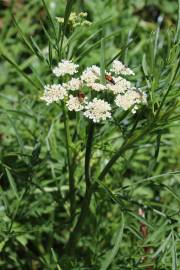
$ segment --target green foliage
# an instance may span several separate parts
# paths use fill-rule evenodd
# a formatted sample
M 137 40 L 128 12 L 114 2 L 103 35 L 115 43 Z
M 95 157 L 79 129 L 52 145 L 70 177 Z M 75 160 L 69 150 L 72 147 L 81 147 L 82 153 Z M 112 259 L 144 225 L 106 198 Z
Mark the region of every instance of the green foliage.
M 179 224 L 180 202 L 179 192 L 180 188 L 180 165 L 179 122 L 180 118 L 179 103 L 179 40 L 180 18 L 177 1 L 114 0 L 94 1 L 44 1 L 11 1 L 5 6 L 5 1 L 1 1 L 0 22 L 0 83 L 1 87 L 0 98 L 0 113 L 0 180 L 0 269 L 33 269 L 56 269 L 60 270 L 111 269 L 136 270 L 140 269 L 177 270 L 180 266 Z M 81 69 L 94 63 L 101 66 L 101 81 L 103 82 L 105 69 L 114 59 L 118 58 L 135 69 L 137 86 L 142 88 L 148 95 L 148 105 L 142 107 L 134 116 L 128 111 L 118 111 L 108 123 L 96 125 L 91 135 L 87 122 L 81 116 L 77 117 L 72 113 L 67 116 L 67 112 L 62 110 L 61 104 L 45 105 L 40 99 L 44 84 L 52 83 L 52 69 L 62 58 L 72 59 L 80 64 Z M 71 12 L 88 12 L 87 19 L 93 23 L 89 26 L 79 26 L 72 31 L 67 22 Z M 86 165 L 91 172 L 90 187 L 88 173 L 84 174 L 84 160 L 86 150 Z M 64 24 L 59 24 L 55 17 L 64 17 Z M 144 238 L 141 229 L 142 225 L 148 231 Z M 139 209 L 143 209 L 145 216 L 138 214 Z

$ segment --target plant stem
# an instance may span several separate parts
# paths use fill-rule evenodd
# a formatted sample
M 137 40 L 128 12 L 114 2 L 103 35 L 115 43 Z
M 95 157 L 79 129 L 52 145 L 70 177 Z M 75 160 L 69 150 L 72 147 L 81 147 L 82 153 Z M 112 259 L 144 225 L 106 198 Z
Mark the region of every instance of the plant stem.
M 75 248 L 78 242 L 79 235 L 84 224 L 84 222 L 89 211 L 89 208 L 91 200 L 92 195 L 95 188 L 95 186 L 91 184 L 87 190 L 86 191 L 85 196 L 83 200 L 81 211 L 77 222 L 75 227 L 74 228 L 74 229 L 70 235 L 69 240 L 66 247 L 67 253 L 72 256 L 74 254 Z
M 73 255 L 75 249 L 75 245 L 77 241 L 79 234 L 84 223 L 84 221 L 89 209 L 91 198 L 94 189 L 94 185 L 91 184 L 90 177 L 90 163 L 92 148 L 93 137 L 94 131 L 95 126 L 93 122 L 90 122 L 88 128 L 88 132 L 86 145 L 85 160 L 85 173 L 86 191 L 85 196 L 82 205 L 81 212 L 78 219 L 77 223 L 73 231 L 70 235 L 70 237 L 67 246 L 67 250 L 69 255 Z
M 71 154 L 70 150 L 71 140 L 70 134 L 69 123 L 68 115 L 63 102 L 62 101 L 63 112 L 63 116 L 65 132 L 66 145 L 67 157 L 68 164 L 69 182 L 69 191 L 70 207 L 71 221 L 73 221 L 75 213 L 75 188 L 73 172 L 73 168 L 71 165 Z
M 65 8 L 64 22 L 62 32 L 60 44 L 60 47 L 58 51 L 59 55 L 62 56 L 62 50 L 64 38 L 65 36 L 68 23 L 69 17 L 71 13 L 72 7 L 75 2 L 76 1 L 71 0 L 67 0 L 66 9 Z
M 89 188 L 90 184 L 90 163 L 92 148 L 93 137 L 94 131 L 94 127 L 95 127 L 93 122 L 90 122 L 89 124 L 88 131 L 88 135 L 86 145 L 85 162 L 85 177 L 86 187 L 86 191 Z
M 81 211 L 78 220 L 74 229 L 70 235 L 69 242 L 68 240 L 67 246 L 67 250 L 69 255 L 73 255 L 75 250 L 75 246 L 77 245 L 78 241 L 79 235 L 84 224 L 86 217 L 88 214 L 92 195 L 96 190 L 98 186 L 98 182 L 93 182 L 95 183 L 90 183 L 90 185 L 86 191 L 86 192 L 82 205 Z M 98 177 L 98 179 L 102 181 L 113 165 L 122 154 L 131 147 L 135 142 L 141 138 L 148 132 L 151 127 L 151 123 L 148 127 L 146 127 L 144 131 L 133 138 L 131 138 L 133 131 L 127 139 L 122 145 L 119 149 L 112 157 L 106 165 Z M 133 129 L 134 131 L 134 126 Z
M 94 193 L 98 186 L 98 183 L 96 182 L 92 184 L 90 182 L 90 185 L 87 190 L 86 188 L 86 193 L 83 201 L 81 211 L 78 220 L 74 229 L 70 235 L 70 237 L 67 246 L 67 250 L 69 255 L 73 255 L 75 250 L 75 247 L 78 242 L 79 233 L 80 233 L 87 215 L 88 215 L 91 199 L 93 193 L 93 191 Z M 122 148 L 119 149 L 119 150 L 112 158 L 105 167 L 101 174 L 100 174 L 98 178 L 101 180 L 106 175 L 110 168 L 113 164 L 122 153 Z M 118 152 L 118 157 L 117 155 Z M 121 154 L 120 153 L 121 150 Z

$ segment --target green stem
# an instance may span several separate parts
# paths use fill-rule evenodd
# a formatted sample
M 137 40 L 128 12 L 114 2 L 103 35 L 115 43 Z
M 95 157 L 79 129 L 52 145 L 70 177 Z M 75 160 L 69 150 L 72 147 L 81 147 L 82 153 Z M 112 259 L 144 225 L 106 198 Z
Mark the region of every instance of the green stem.
M 168 95 L 173 85 L 173 83 L 176 77 L 177 73 L 179 69 L 180 63 L 179 59 L 177 63 L 177 64 L 173 70 L 170 80 L 167 90 L 164 96 L 163 97 L 157 112 L 155 116 L 155 119 L 157 119 L 165 102 L 167 97 L 168 97 Z
M 66 247 L 67 253 L 71 256 L 74 254 L 75 248 L 78 242 L 79 235 L 84 224 L 85 219 L 89 212 L 89 208 L 91 200 L 92 195 L 94 191 L 95 186 L 94 185 L 90 185 L 86 192 L 82 205 L 81 211 L 77 222 L 71 234 L 70 235 L 69 240 Z
M 59 51 L 58 52 L 61 57 L 62 55 L 62 50 L 64 39 L 65 36 L 68 23 L 69 17 L 71 13 L 72 7 L 75 2 L 76 1 L 71 0 L 67 0 L 66 9 L 65 8 L 64 22 L 62 32 L 61 38 Z
M 95 126 L 93 122 L 91 122 L 89 123 L 88 132 L 86 145 L 85 160 L 85 173 L 86 191 L 85 196 L 82 205 L 81 212 L 78 219 L 77 223 L 73 231 L 70 235 L 70 237 L 66 248 L 69 255 L 73 255 L 75 248 L 75 247 L 79 234 L 81 231 L 86 216 L 89 211 L 89 209 L 92 193 L 93 195 L 94 185 L 91 184 L 90 177 L 90 163 L 92 148 L 93 137 L 94 131 Z
M 70 150 L 71 140 L 70 134 L 69 123 L 68 115 L 63 102 L 62 101 L 63 112 L 63 116 L 65 132 L 66 146 L 67 156 L 68 164 L 69 182 L 69 191 L 70 207 L 71 221 L 73 221 L 75 213 L 75 188 L 73 172 L 73 166 L 71 166 L 71 154 Z
M 93 137 L 94 131 L 94 127 L 95 127 L 93 122 L 90 122 L 88 129 L 88 135 L 86 145 L 85 162 L 85 175 L 86 189 L 88 189 L 90 185 L 90 163 L 92 147 Z
M 76 225 L 74 229 L 70 235 L 69 242 L 68 240 L 67 248 L 68 254 L 72 256 L 74 254 L 75 248 L 78 242 L 79 235 L 84 224 L 84 222 L 89 212 L 89 209 L 93 191 L 94 193 L 98 186 L 98 183 L 96 182 L 92 184 L 90 184 L 90 185 L 86 192 L 82 205 L 81 211 Z M 111 159 L 100 174 L 98 178 L 101 181 L 108 172 L 114 163 L 125 150 L 126 149 L 122 146 L 119 150 Z
M 94 193 L 98 186 L 98 183 L 96 182 L 92 184 L 90 182 L 90 185 L 87 190 L 86 188 L 86 193 L 83 201 L 81 211 L 76 225 L 74 229 L 70 235 L 69 242 L 68 240 L 67 248 L 68 254 L 72 256 L 74 254 L 75 248 L 75 247 L 78 242 L 79 235 L 84 224 L 84 222 L 89 212 L 89 209 L 93 191 Z M 100 174 L 98 178 L 101 180 L 106 175 L 110 168 L 125 149 L 121 147 L 119 151 L 115 154 L 105 167 L 101 174 Z
M 86 218 L 89 212 L 89 210 L 91 199 L 93 194 L 96 190 L 98 186 L 98 182 L 93 182 L 95 183 L 90 184 L 89 188 L 86 191 L 86 192 L 82 205 L 81 211 L 78 220 L 74 229 L 70 235 L 69 242 L 68 240 L 67 247 L 67 251 L 69 255 L 73 255 L 75 250 L 75 248 L 78 242 L 79 235 L 84 224 Z M 144 131 L 133 138 L 131 138 L 133 132 L 130 132 L 130 134 L 127 139 L 122 145 L 119 149 L 112 157 L 106 165 L 98 177 L 98 179 L 102 181 L 103 179 L 109 171 L 114 164 L 124 152 L 132 147 L 132 145 L 145 135 L 147 133 L 148 133 L 152 126 L 152 122 L 149 126 L 144 129 Z M 132 129 L 133 131 L 134 129 L 134 125 Z

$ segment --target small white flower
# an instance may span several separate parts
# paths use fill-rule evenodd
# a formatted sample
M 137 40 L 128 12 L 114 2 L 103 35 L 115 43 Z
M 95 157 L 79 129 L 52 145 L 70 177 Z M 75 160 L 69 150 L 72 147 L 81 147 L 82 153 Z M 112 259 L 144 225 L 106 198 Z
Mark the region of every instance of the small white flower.
M 125 93 L 126 91 L 132 87 L 130 81 L 127 80 L 119 76 L 120 77 L 115 78 L 114 76 L 113 79 L 115 83 L 116 84 L 108 83 L 107 85 L 108 89 L 112 91 L 115 94 Z
M 72 74 L 77 73 L 77 67 L 78 69 L 79 65 L 75 64 L 71 61 L 67 60 L 62 60 L 59 64 L 58 62 L 58 66 L 53 69 L 53 74 L 54 72 L 55 76 L 59 77 L 65 75 L 65 74 L 74 75 Z
M 60 23 L 64 23 L 64 18 L 62 17 L 56 17 L 57 21 Z
M 80 111 L 84 109 L 84 106 L 85 102 L 80 102 L 79 98 L 75 96 L 70 95 L 69 98 L 69 99 L 66 103 L 66 105 L 69 111 Z
M 135 75 L 133 71 L 129 68 L 124 65 L 121 61 L 115 60 L 114 60 L 112 64 L 112 69 L 110 70 L 116 74 L 129 75 Z
M 51 85 L 46 85 L 44 88 L 44 93 L 42 97 L 41 96 L 41 100 L 44 100 L 47 104 L 48 105 L 53 102 L 56 102 L 60 100 L 63 100 L 66 95 L 67 97 L 67 92 L 65 88 L 62 85 L 58 84 L 55 84 Z
M 71 91 L 79 90 L 81 88 L 82 84 L 81 80 L 77 78 L 72 78 L 71 80 L 66 83 L 63 84 L 64 87 L 68 90 L 73 90 Z
M 94 99 L 85 106 L 86 112 L 85 110 L 84 114 L 87 118 L 92 119 L 92 121 L 96 123 L 100 122 L 100 120 L 106 120 L 107 118 L 111 118 L 111 107 L 109 103 L 101 99 L 94 98 Z
M 138 108 L 137 104 L 144 103 L 146 102 L 146 94 L 145 94 L 140 90 L 135 88 L 131 88 L 133 89 L 129 90 L 123 95 L 120 94 L 116 96 L 115 102 L 117 106 L 123 108 L 125 110 L 127 110 L 134 105 L 134 107 L 132 109 L 132 113 L 135 113 Z
M 94 90 L 100 92 L 98 91 L 102 91 L 106 89 L 106 86 L 99 83 L 93 82 L 94 83 L 89 83 L 86 85 Z
M 81 80 L 87 83 L 93 83 L 98 79 L 100 78 L 100 68 L 98 66 L 94 65 L 93 66 L 86 68 L 83 72 L 81 76 Z
M 79 15 L 81 17 L 87 17 L 88 13 L 87 15 L 87 12 L 80 12 Z

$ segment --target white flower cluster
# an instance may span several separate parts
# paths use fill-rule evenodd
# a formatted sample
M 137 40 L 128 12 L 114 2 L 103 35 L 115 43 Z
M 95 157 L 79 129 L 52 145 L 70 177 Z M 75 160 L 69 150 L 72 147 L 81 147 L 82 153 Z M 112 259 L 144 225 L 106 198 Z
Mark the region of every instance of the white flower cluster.
M 115 83 L 116 84 L 109 83 L 108 85 L 108 89 L 112 91 L 114 95 L 115 94 L 121 94 L 119 93 L 124 94 L 129 88 L 130 90 L 132 86 L 131 85 L 130 81 L 127 80 L 119 76 L 117 78 L 113 78 L 113 79 Z
M 80 66 L 73 63 L 71 62 L 73 61 L 63 60 L 58 64 L 58 66 L 53 69 L 53 73 L 58 77 L 63 76 L 67 74 L 72 75 L 76 73 L 77 73 L 77 68 Z
M 81 76 L 81 80 L 86 83 L 91 83 L 89 84 L 93 83 L 100 78 L 100 68 L 98 66 L 94 65 L 91 67 L 89 67 L 84 70 Z
M 56 102 L 60 100 L 62 100 L 68 95 L 66 90 L 62 85 L 58 84 L 54 84 L 52 85 L 46 85 L 44 88 L 44 95 L 40 98 L 43 100 L 47 103 L 47 105 L 51 104 L 52 102 Z
M 63 84 L 64 87 L 68 90 L 73 90 L 71 91 L 79 90 L 81 87 L 82 83 L 80 79 L 76 78 L 72 78 L 71 80 L 66 83 Z
M 109 103 L 101 99 L 94 98 L 93 100 L 88 103 L 85 107 L 85 110 L 84 115 L 88 118 L 93 120 L 93 122 L 97 123 L 101 121 L 102 120 L 106 120 L 107 118 L 111 118 L 111 107 Z
M 87 14 L 88 16 L 87 12 L 81 12 L 77 14 L 78 13 L 72 12 L 69 17 L 68 24 L 75 28 L 75 27 L 80 26 L 87 26 L 91 25 L 91 22 L 87 20 L 86 21 Z M 56 17 L 57 21 L 62 24 L 63 22 L 64 24 L 64 18 L 62 17 Z
M 105 100 L 99 97 L 103 92 L 108 92 L 111 94 L 115 95 L 115 105 L 125 110 L 129 110 L 130 109 L 132 113 L 135 113 L 139 107 L 140 104 L 145 104 L 147 99 L 146 94 L 139 89 L 135 88 L 131 83 L 131 82 L 121 76 L 122 75 L 126 76 L 130 75 L 134 75 L 134 72 L 130 69 L 117 60 L 114 60 L 112 64 L 111 73 L 105 71 L 105 83 L 102 84 L 100 79 L 101 75 L 100 68 L 96 65 L 86 68 L 78 78 L 71 77 L 69 81 L 64 82 L 61 86 L 61 84 L 46 85 L 44 91 L 44 95 L 40 98 L 45 101 L 48 105 L 53 102 L 57 102 L 63 99 L 69 111 L 82 111 L 83 115 L 91 120 L 96 123 L 111 118 L 112 112 L 111 105 Z M 53 69 L 53 73 L 58 77 L 66 75 L 70 75 L 71 76 L 77 73 L 79 65 L 75 64 L 71 61 L 67 60 L 62 60 L 58 65 L 58 66 Z M 89 92 L 94 91 L 99 93 L 98 98 L 93 95 L 93 100 L 89 99 Z
M 69 110 L 70 111 L 82 111 L 84 108 L 84 106 L 80 101 L 78 97 L 71 95 L 70 94 L 68 101 L 66 103 L 67 107 Z M 85 103 L 84 101 L 83 103 Z
M 115 60 L 113 62 L 111 71 L 118 75 L 120 74 L 125 75 L 135 75 L 133 71 L 129 68 L 124 65 L 121 61 Z

